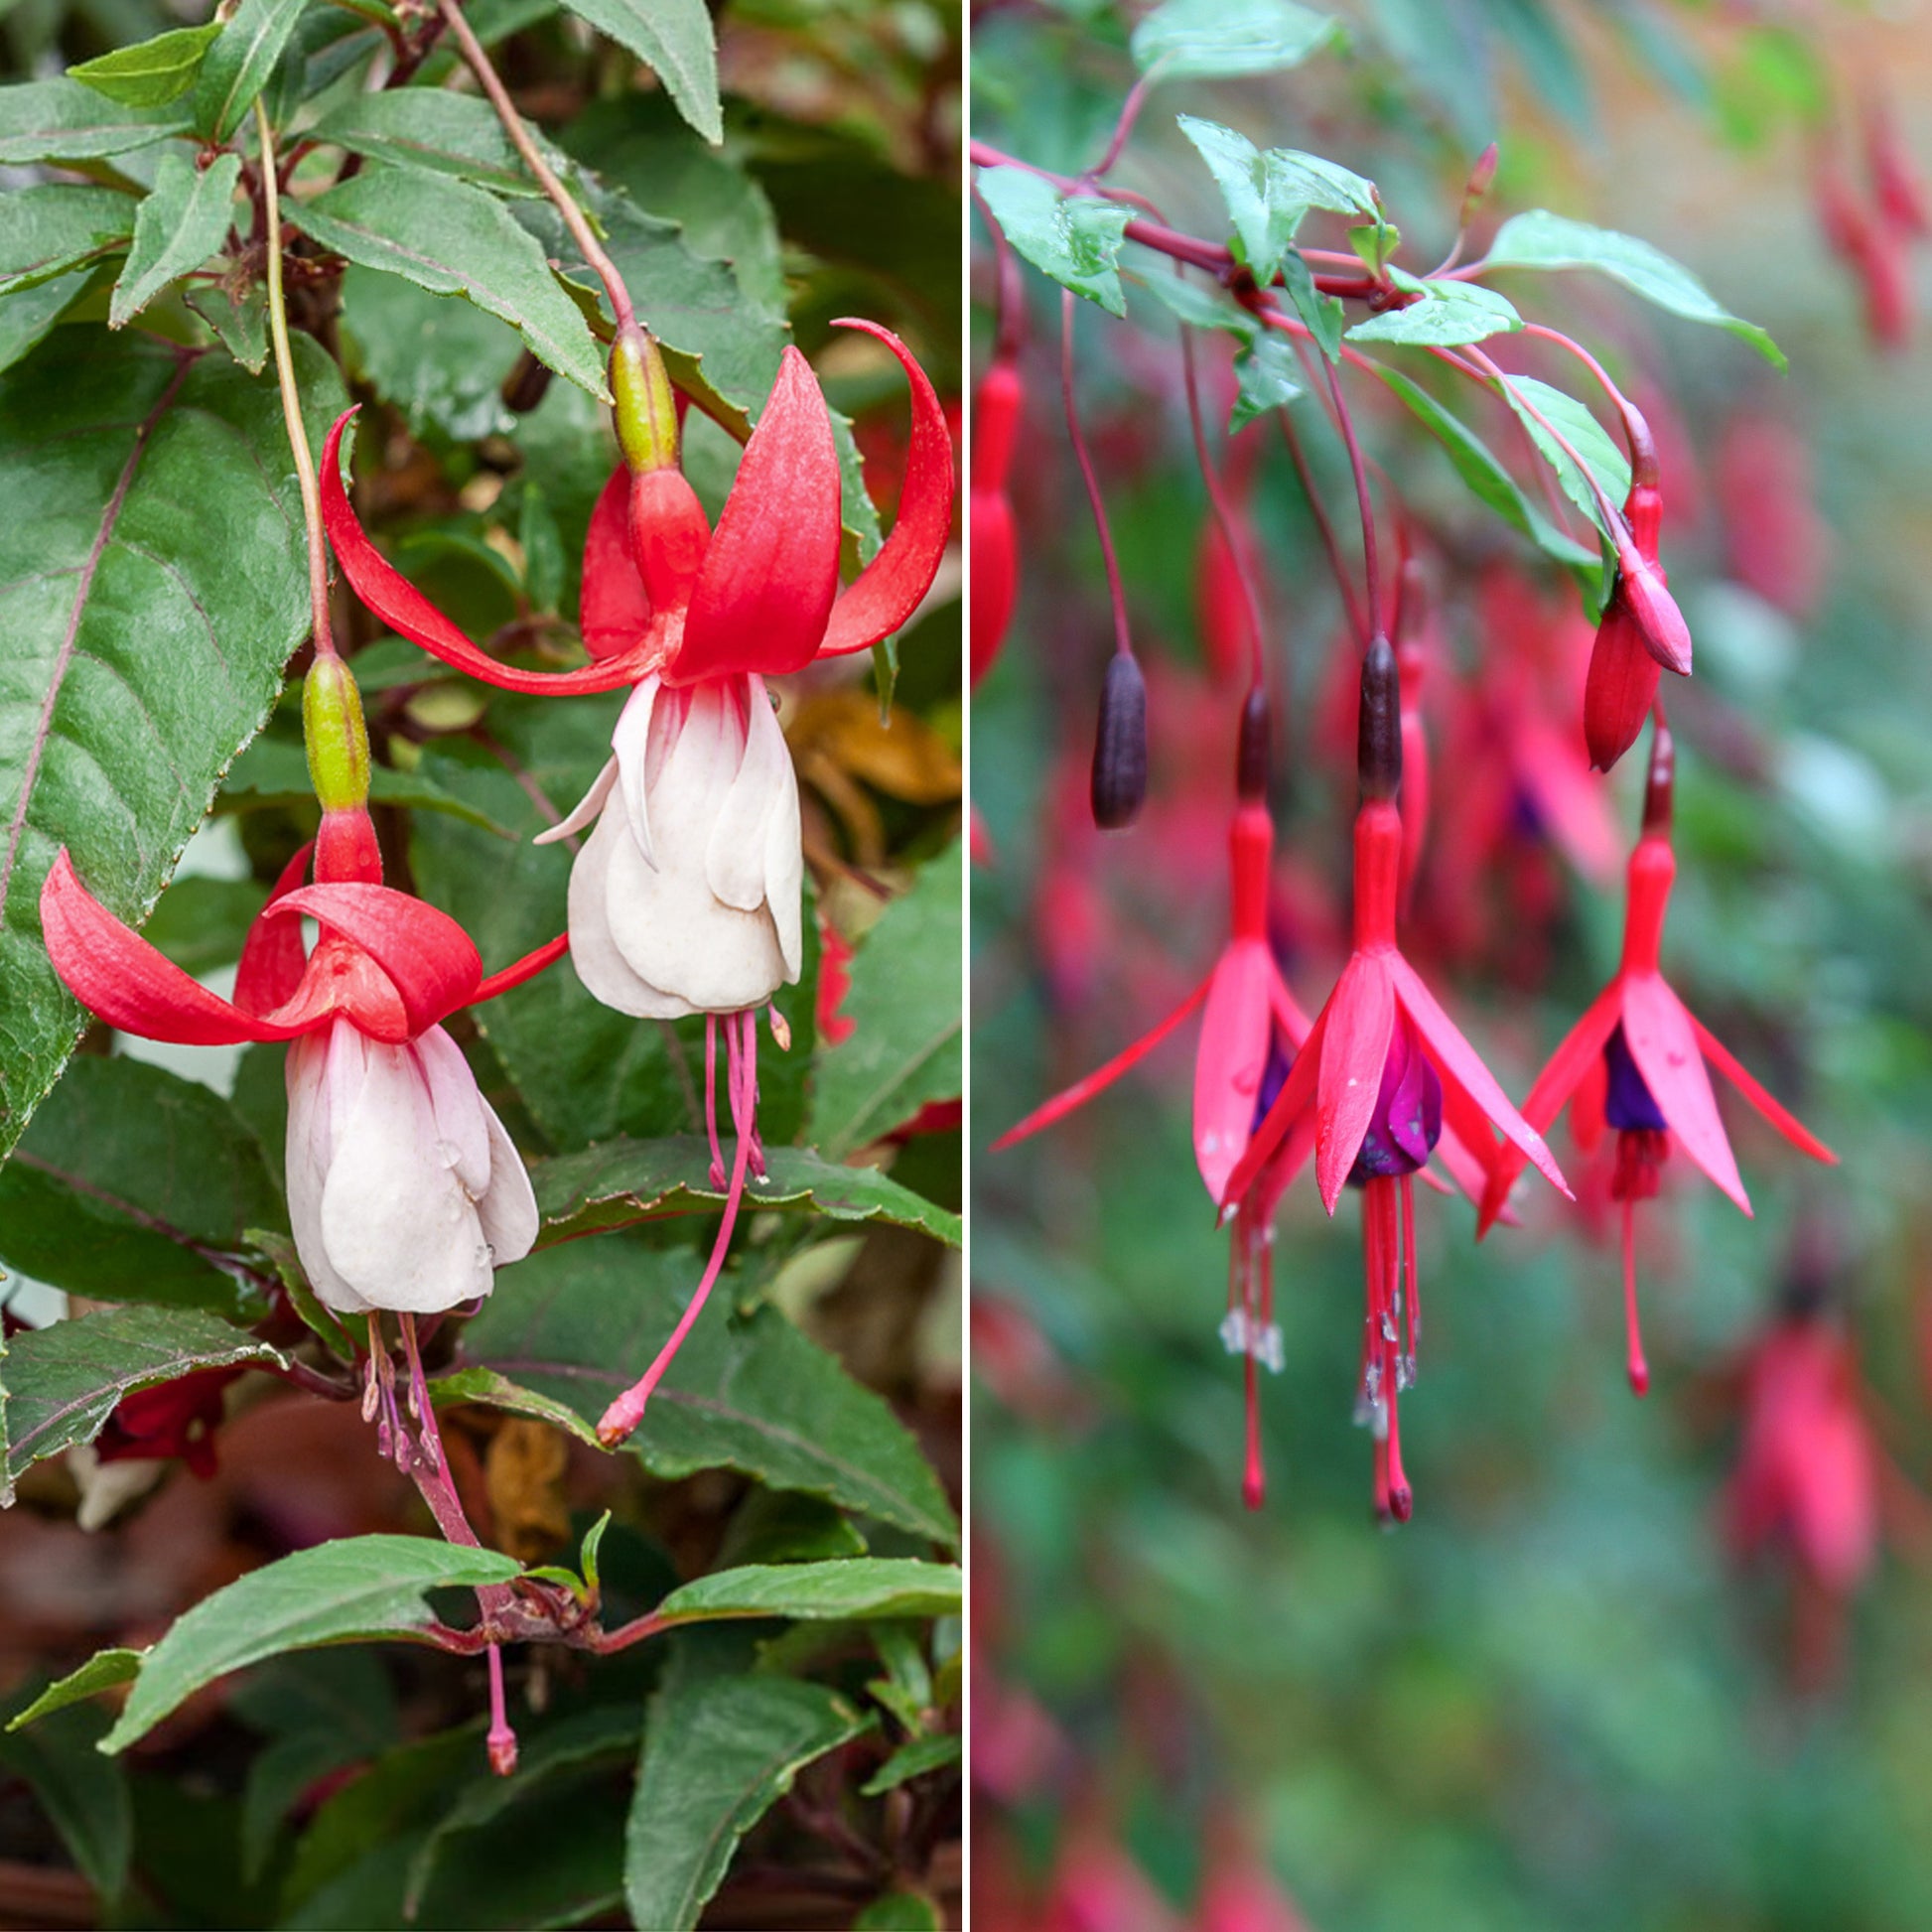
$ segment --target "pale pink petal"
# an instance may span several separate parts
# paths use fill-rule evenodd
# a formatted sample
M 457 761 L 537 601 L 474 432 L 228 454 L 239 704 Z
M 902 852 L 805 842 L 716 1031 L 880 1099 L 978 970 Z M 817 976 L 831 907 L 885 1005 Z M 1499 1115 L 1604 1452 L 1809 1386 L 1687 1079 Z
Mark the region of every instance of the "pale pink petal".
M 458 1045 L 441 1027 L 427 1030 L 412 1044 L 425 1079 L 435 1123 L 439 1155 L 454 1169 L 466 1191 L 475 1199 L 488 1187 L 490 1175 L 490 1146 L 484 1118 L 486 1110 L 474 1074 Z
M 650 735 L 661 680 L 654 674 L 637 684 L 620 717 L 613 739 L 614 758 L 619 767 L 631 834 L 646 864 L 656 864 L 648 807 Z
M 781 806 L 783 792 L 796 789 L 790 754 L 760 677 L 744 679 L 743 697 L 749 709 L 744 756 L 712 829 L 706 856 L 706 875 L 712 891 L 722 902 L 752 912 L 764 902 L 766 891 L 765 829 L 771 814 Z
M 481 1227 L 490 1248 L 493 1264 L 499 1268 L 522 1259 L 531 1251 L 539 1229 L 539 1214 L 530 1179 L 519 1154 L 488 1102 L 481 1102 L 491 1156 L 488 1189 L 476 1198 Z

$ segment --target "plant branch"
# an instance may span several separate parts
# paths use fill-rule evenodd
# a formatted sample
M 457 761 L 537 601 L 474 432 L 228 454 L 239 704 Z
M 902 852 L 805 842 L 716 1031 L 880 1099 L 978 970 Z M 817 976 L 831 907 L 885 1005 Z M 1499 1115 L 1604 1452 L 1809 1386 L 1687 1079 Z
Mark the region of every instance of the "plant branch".
M 314 648 L 320 656 L 336 655 L 330 621 L 328 559 L 317 475 L 302 415 L 293 364 L 284 294 L 282 233 L 273 133 L 260 97 L 253 103 L 260 147 L 260 183 L 266 246 L 267 309 L 285 422 L 297 471 L 307 540 Z
M 621 335 L 635 321 L 630 296 L 620 272 L 594 232 L 586 214 L 545 160 L 483 49 L 453 0 L 438 0 L 440 15 L 457 40 L 465 60 L 483 88 L 518 153 L 559 213 L 586 260 L 602 280 Z

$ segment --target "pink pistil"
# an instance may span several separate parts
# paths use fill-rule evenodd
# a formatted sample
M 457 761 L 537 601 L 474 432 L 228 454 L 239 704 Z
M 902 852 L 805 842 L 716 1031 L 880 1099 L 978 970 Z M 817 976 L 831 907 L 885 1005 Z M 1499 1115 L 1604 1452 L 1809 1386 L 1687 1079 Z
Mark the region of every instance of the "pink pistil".
M 1628 1374 L 1631 1387 L 1638 1397 L 1645 1396 L 1649 1385 L 1649 1372 L 1642 1344 L 1636 1285 L 1635 1256 L 1635 1197 L 1626 1193 L 1622 1203 L 1622 1256 Z
M 490 1698 L 490 1726 L 486 1736 L 487 1755 L 493 1773 L 500 1777 L 509 1777 L 516 1768 L 518 1752 L 517 1738 L 507 1719 L 502 1659 L 500 1645 L 490 1644 L 486 1648 Z
M 705 1046 L 706 1118 L 711 1158 L 709 1177 L 713 1189 L 724 1187 L 726 1175 L 717 1124 L 717 1038 L 718 1015 L 708 1014 L 706 1018 Z
M 418 1421 L 418 1439 L 423 1456 L 430 1470 L 440 1470 L 444 1460 L 439 1430 L 422 1360 L 414 1313 L 405 1311 L 398 1316 L 410 1378 L 408 1399 L 411 1413 Z
M 728 1083 L 737 1141 L 725 1211 L 709 1262 L 694 1296 L 661 1350 L 641 1379 L 608 1408 L 597 1429 L 600 1442 L 609 1449 L 618 1446 L 638 1426 L 649 1398 L 696 1321 L 723 1267 L 743 1197 L 748 1166 L 754 1145 L 751 1111 L 756 1103 L 757 1016 L 750 1012 L 725 1016 L 731 1067 Z

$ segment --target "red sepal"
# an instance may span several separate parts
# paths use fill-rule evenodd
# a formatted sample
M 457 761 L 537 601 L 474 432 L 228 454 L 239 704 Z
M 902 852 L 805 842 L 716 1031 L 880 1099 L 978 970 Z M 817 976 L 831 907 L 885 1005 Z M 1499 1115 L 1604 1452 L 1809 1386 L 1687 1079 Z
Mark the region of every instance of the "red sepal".
M 1316 1086 L 1316 1182 L 1325 1209 L 1331 1216 L 1371 1122 L 1396 1021 L 1388 952 L 1377 950 L 1352 954 L 1328 1002 Z
M 893 531 L 872 561 L 836 599 L 820 654 L 837 655 L 867 647 L 903 625 L 930 588 L 944 553 L 952 521 L 954 497 L 953 448 L 944 413 L 924 371 L 897 336 L 878 325 L 857 318 L 840 320 L 835 326 L 861 329 L 886 345 L 903 367 L 911 390 L 911 427 L 903 483 Z
M 245 937 L 235 982 L 234 1004 L 244 1012 L 263 1016 L 288 1003 L 298 990 L 307 961 L 300 926 L 256 916 Z M 266 903 L 271 904 L 299 887 L 305 875 L 313 848 L 313 841 L 299 849 L 279 877 Z
M 1752 1211 L 1722 1123 L 1690 1016 L 1660 975 L 1634 974 L 1625 981 L 1622 1008 L 1623 1035 L 1632 1058 L 1678 1146 L 1748 1217 Z
M 840 478 L 829 413 L 809 365 L 796 348 L 786 347 L 776 380 L 745 453 L 708 548 L 684 619 L 683 641 L 664 672 L 667 683 L 682 684 L 734 674 L 776 674 L 800 670 L 817 655 L 838 589 Z
M 483 979 L 466 1004 L 472 1006 L 483 1003 L 528 981 L 569 951 L 569 933 L 565 932 L 526 954 L 508 966 Z
M 990 1151 L 997 1153 L 1051 1125 L 1084 1104 L 1145 1057 L 1186 1020 L 1207 996 L 1213 978 L 1204 979 L 1173 1012 L 1108 1062 L 1036 1108 L 993 1143 Z
M 409 1037 L 415 1036 L 473 999 L 483 979 L 481 958 L 468 934 L 454 919 L 422 901 L 387 887 L 345 883 L 308 887 L 286 895 L 264 909 L 264 918 L 306 913 L 364 952 L 393 984 L 407 1018 Z
M 61 849 L 43 887 L 40 903 L 44 936 L 53 965 L 74 996 L 108 1025 L 145 1037 L 191 1045 L 221 1045 L 290 1038 L 304 1029 L 243 1013 L 201 985 L 98 902 L 77 879 L 66 848 Z
M 1686 1011 L 1698 1042 L 1706 1059 L 1729 1080 L 1743 1098 L 1772 1128 L 1801 1152 L 1822 1163 L 1836 1166 L 1839 1158 L 1772 1097 L 1696 1017 Z
M 360 600 L 381 621 L 450 665 L 494 686 L 534 695 L 602 692 L 633 681 L 639 674 L 626 659 L 612 659 L 575 671 L 547 673 L 521 671 L 489 657 L 382 557 L 357 521 L 342 481 L 340 448 L 344 432 L 356 411 L 351 408 L 334 424 L 326 443 L 321 466 L 322 508 L 326 530 L 339 562 Z

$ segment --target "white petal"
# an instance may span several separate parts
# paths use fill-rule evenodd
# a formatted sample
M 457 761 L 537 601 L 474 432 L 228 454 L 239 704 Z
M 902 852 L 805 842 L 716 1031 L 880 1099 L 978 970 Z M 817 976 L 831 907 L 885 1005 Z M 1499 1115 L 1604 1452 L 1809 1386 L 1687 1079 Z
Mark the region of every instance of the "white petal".
M 441 1027 L 430 1028 L 412 1043 L 426 1083 L 435 1124 L 438 1155 L 454 1172 L 473 1200 L 483 1193 L 489 1184 L 492 1156 L 484 1118 L 488 1111 L 470 1066 L 453 1039 Z
M 321 1204 L 321 1227 L 329 1258 L 340 1276 L 370 1306 L 416 1312 L 435 1311 L 487 1293 L 492 1281 L 490 1256 L 476 1205 L 438 1150 L 435 1118 L 426 1081 L 409 1049 L 370 1041 L 366 1076 L 352 1112 L 343 1124 Z
M 764 825 L 765 898 L 781 954 L 786 982 L 797 983 L 802 971 L 802 840 L 800 810 L 795 774 L 787 754 L 782 791 Z
M 477 1199 L 481 1226 L 498 1268 L 520 1260 L 530 1252 L 539 1228 L 539 1216 L 532 1186 L 520 1156 L 493 1110 L 483 1101 L 483 1108 L 490 1150 L 490 1175 L 487 1191 Z
M 336 1101 L 345 1116 L 359 1088 L 367 1057 L 361 1036 L 350 1024 L 338 1020 L 322 1031 L 300 1036 L 290 1044 L 285 1071 L 290 1105 L 285 1146 L 285 1174 L 291 1224 L 299 1256 L 314 1292 L 325 1306 L 342 1313 L 363 1313 L 369 1306 L 341 1276 L 331 1260 L 323 1236 L 322 1201 L 336 1147 Z M 332 1060 L 337 1068 L 335 1080 L 330 1078 Z
M 764 901 L 766 891 L 766 827 L 772 812 L 781 808 L 783 790 L 796 790 L 789 752 L 760 678 L 747 678 L 748 734 L 743 759 L 712 830 L 707 848 L 706 873 L 712 892 L 724 903 L 753 912 Z
M 783 980 L 785 967 L 770 914 L 763 908 L 749 913 L 723 903 L 711 893 L 701 854 L 683 853 L 684 865 L 645 869 L 631 841 L 613 843 L 608 862 L 606 904 L 612 937 L 632 973 L 646 984 L 687 1003 L 692 1010 L 723 1013 L 760 1005 Z M 660 841 L 660 858 L 671 841 Z
M 621 713 L 612 741 L 615 758 L 621 776 L 624 802 L 634 837 L 647 865 L 656 863 L 648 813 L 649 750 L 650 730 L 661 682 L 655 673 L 637 684 Z
M 616 1011 L 642 1018 L 681 1018 L 695 1009 L 649 985 L 629 964 L 613 935 L 609 905 L 609 864 L 613 851 L 621 845 L 636 855 L 626 813 L 606 812 L 575 859 L 569 884 L 568 914 L 571 963 L 580 981 L 596 1000 Z
M 615 757 L 608 761 L 589 790 L 565 819 L 533 838 L 532 844 L 546 845 L 574 835 L 593 823 L 602 811 L 619 777 L 619 762 Z

